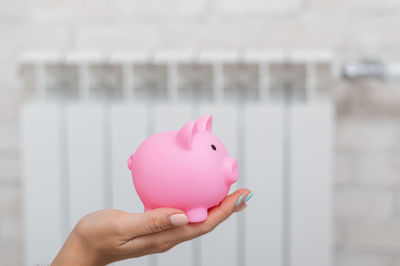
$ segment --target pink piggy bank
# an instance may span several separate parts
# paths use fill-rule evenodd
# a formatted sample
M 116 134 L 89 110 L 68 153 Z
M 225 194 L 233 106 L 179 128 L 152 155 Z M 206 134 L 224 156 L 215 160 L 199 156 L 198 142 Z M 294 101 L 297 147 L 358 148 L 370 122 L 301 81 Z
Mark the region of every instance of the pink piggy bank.
M 205 115 L 196 122 L 192 121 L 188 122 L 178 131 L 168 131 L 153 135 L 145 140 L 128 160 L 128 166 L 131 171 L 134 185 L 139 196 L 145 207 L 145 211 L 162 207 L 169 207 L 184 210 L 190 222 L 200 222 L 206 220 L 208 216 L 208 209 L 219 204 L 226 196 L 232 184 L 238 180 L 238 167 L 237 160 L 229 156 L 223 144 L 212 132 L 212 115 Z

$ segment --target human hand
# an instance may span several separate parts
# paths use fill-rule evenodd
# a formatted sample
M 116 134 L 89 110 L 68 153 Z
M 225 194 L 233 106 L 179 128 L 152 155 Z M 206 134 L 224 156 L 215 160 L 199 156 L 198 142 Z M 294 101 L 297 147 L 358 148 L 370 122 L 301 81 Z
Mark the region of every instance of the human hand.
M 240 189 L 228 196 L 217 206 L 209 210 L 208 217 L 206 221 L 198 223 L 189 223 L 187 218 L 183 211 L 177 209 L 167 208 L 161 208 L 138 214 L 131 214 L 123 211 L 112 209 L 103 210 L 92 213 L 82 218 L 77 224 L 70 234 L 68 238 L 52 263 L 51 266 L 74 265 L 104 265 L 115 261 L 142 256 L 154 253 L 165 252 L 180 243 L 198 237 L 211 231 L 222 222 L 228 218 L 233 212 L 241 211 L 247 206 L 244 199 L 248 199 L 252 196 L 247 197 L 251 192 L 247 189 Z

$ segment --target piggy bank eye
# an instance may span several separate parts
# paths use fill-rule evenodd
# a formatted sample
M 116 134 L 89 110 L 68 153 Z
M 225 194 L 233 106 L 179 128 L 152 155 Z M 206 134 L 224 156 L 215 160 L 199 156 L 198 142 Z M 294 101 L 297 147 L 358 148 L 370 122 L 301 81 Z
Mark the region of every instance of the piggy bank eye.
M 211 147 L 214 151 L 216 150 L 216 146 L 212 144 Z

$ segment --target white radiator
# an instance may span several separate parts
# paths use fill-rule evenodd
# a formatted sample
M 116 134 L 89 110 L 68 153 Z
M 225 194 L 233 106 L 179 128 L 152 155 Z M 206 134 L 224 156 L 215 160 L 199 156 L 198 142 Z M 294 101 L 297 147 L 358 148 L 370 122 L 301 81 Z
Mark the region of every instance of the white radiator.
M 215 101 L 193 102 L 177 101 L 176 81 L 172 78 L 168 84 L 169 101 L 145 103 L 134 101 L 102 102 L 85 100 L 70 102 L 60 102 L 36 100 L 25 105 L 22 114 L 22 127 L 24 164 L 25 265 L 30 265 L 52 260 L 76 222 L 87 213 L 104 208 L 116 208 L 131 212 L 143 212 L 143 207 L 134 189 L 126 162 L 129 156 L 146 137 L 156 132 L 179 129 L 184 123 L 207 113 L 214 116 L 213 131 L 225 144 L 230 155 L 239 159 L 240 180 L 231 190 L 243 187 L 251 188 L 255 195 L 244 212 L 234 215 L 214 231 L 198 239 L 183 243 L 165 253 L 114 263 L 118 265 L 168 266 L 178 265 L 193 266 L 259 266 L 331 266 L 331 215 L 332 139 L 334 119 L 334 109 L 329 101 L 308 100 L 296 103 L 290 102 L 275 103 L 265 100 L 238 102 L 223 101 L 223 91 L 218 80 L 218 76 L 214 76 Z M 312 94 L 313 86 L 312 81 L 307 82 L 307 92 Z M 37 88 L 39 93 L 44 93 L 46 89 Z M 41 76 L 40 64 L 35 64 Z M 88 88 L 80 90 L 86 95 Z M 39 77 L 36 86 L 41 86 Z

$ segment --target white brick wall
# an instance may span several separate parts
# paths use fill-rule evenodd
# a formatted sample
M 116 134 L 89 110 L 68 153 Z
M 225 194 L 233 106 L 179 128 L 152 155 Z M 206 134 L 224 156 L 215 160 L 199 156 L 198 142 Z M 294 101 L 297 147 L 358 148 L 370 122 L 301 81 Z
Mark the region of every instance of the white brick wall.
M 366 221 L 364 222 L 359 222 L 355 224 L 348 225 L 347 234 L 347 244 L 350 249 L 360 250 L 367 251 L 371 250 L 376 251 L 383 251 L 390 252 L 397 255 L 400 248 L 400 223 L 396 221 L 374 222 Z
M 30 13 L 31 17 L 34 21 L 47 22 L 62 21 L 69 22 L 85 20 L 96 21 L 102 20 L 107 18 L 111 16 L 112 8 L 112 4 L 107 0 L 86 0 L 82 1 L 78 0 L 65 0 L 61 1 L 45 0 L 36 0 L 31 7 Z
M 178 21 L 182 19 L 186 19 L 199 18 L 205 15 L 205 12 L 208 7 L 208 1 L 202 0 L 170 0 L 166 1 L 160 0 L 151 0 L 147 1 L 135 0 L 112 0 L 111 2 L 116 16 L 121 17 L 124 19 L 142 21 L 158 21 L 163 20 L 174 21 Z
M 336 263 L 334 263 L 338 266 L 350 266 L 348 265 L 357 266 L 395 266 L 395 264 L 393 264 L 393 260 L 392 260 L 386 256 L 382 256 L 372 255 L 367 252 L 360 252 L 356 253 L 350 253 L 352 254 L 340 253 L 336 258 Z
M 21 163 L 18 157 L 14 156 L 10 154 L 6 155 L 2 154 L 1 156 L 0 154 L 0 167 L 1 169 L 0 182 L 16 183 L 18 182 L 21 175 L 21 170 L 20 165 Z
M 259 0 L 250 0 L 246 1 L 236 0 L 217 0 L 213 2 L 216 13 L 222 16 L 226 15 L 238 17 L 244 17 L 255 16 L 262 17 L 268 14 L 286 14 L 290 13 L 294 11 L 299 11 L 302 6 L 303 1 L 299 0 L 271 0 L 267 1 Z
M 0 213 L 3 215 L 9 215 L 18 213 L 20 211 L 21 193 L 20 184 L 13 184 L 11 185 L 5 186 L 1 186 L 0 189 Z
M 374 16 L 387 14 L 388 15 L 396 14 L 396 13 L 400 8 L 400 2 L 395 0 L 383 0 L 379 1 L 373 0 L 344 0 L 330 1 L 312 0 L 308 2 L 310 7 L 312 11 L 325 14 L 346 16 L 355 15 L 365 16 L 366 15 Z
M 0 139 L 2 140 L 0 143 L 0 150 L 4 152 L 12 154 L 14 151 L 18 151 L 20 146 L 19 145 L 20 140 L 19 137 L 19 132 L 17 124 L 17 122 L 3 122 L 0 126 Z
M 104 25 L 100 26 L 96 25 L 97 26 L 81 26 L 77 27 L 76 32 L 75 48 L 80 49 L 97 49 L 110 50 L 121 49 L 125 50 L 134 49 L 148 49 L 160 47 L 160 35 L 159 30 L 157 27 L 149 25 Z
M 306 0 L 252 0 L 248 1 L 232 0 L 151 0 L 147 1 L 129 0 L 65 0 L 61 1 L 43 0 L 0 0 L 0 259 L 0 265 L 20 265 L 22 260 L 21 209 L 21 178 L 19 140 L 19 107 L 31 92 L 22 90 L 18 78 L 17 56 L 22 50 L 40 49 L 95 49 L 194 48 L 212 49 L 217 48 L 279 48 L 317 48 L 332 49 L 341 60 L 351 56 L 386 53 L 389 57 L 394 54 L 399 60 L 400 48 L 399 26 L 400 22 L 400 2 L 396 0 Z M 336 130 L 335 230 L 335 264 L 339 266 L 400 266 L 400 109 L 399 82 L 364 81 L 350 83 L 341 81 L 336 84 L 338 115 Z
M 12 52 L 15 56 L 17 51 L 34 49 L 34 50 L 57 49 L 65 49 L 69 47 L 70 27 L 63 25 L 52 25 L 42 24 L 34 25 L 30 24 L 16 25 L 11 24 L 0 25 L 0 33 L 2 37 L 2 41 L 0 43 L 0 47 L 5 51 Z
M 357 176 L 357 180 L 359 184 L 374 188 L 389 188 L 398 187 L 400 184 L 400 179 L 399 175 L 400 171 L 400 156 L 397 151 L 391 152 L 382 152 L 377 151 L 377 152 L 370 154 L 360 154 L 358 159 Z
M 337 147 L 339 150 L 363 151 L 394 151 L 399 148 L 400 140 L 399 136 L 400 128 L 400 124 L 395 122 L 397 120 L 388 120 L 380 118 L 372 118 L 344 117 L 338 121 L 337 140 Z
M 393 212 L 395 203 L 395 199 L 393 194 L 386 191 L 375 191 L 371 192 L 370 190 L 361 188 L 343 188 L 338 190 L 335 196 L 335 211 L 338 218 L 356 222 L 366 219 L 371 220 L 384 220 L 393 218 Z
M 354 184 L 356 177 L 356 166 L 355 168 L 356 157 L 353 152 L 336 151 L 335 166 L 335 183 L 338 187 L 341 186 L 349 186 Z

